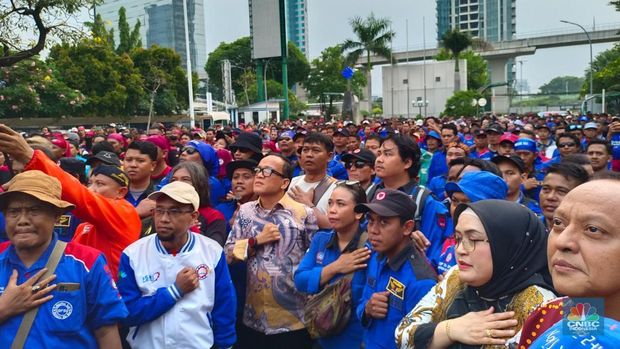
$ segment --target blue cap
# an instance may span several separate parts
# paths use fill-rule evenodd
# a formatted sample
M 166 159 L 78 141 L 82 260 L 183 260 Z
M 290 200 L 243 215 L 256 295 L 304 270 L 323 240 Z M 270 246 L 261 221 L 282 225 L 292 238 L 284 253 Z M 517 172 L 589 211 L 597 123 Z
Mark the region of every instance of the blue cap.
M 514 151 L 529 151 L 535 153 L 537 152 L 537 145 L 535 141 L 531 139 L 527 138 L 520 138 L 514 145 Z
M 280 134 L 277 139 L 278 141 L 283 138 L 288 138 L 293 139 L 295 135 L 295 132 L 291 131 L 287 131 L 280 133 Z
M 457 182 L 450 182 L 446 183 L 445 189 L 449 196 L 455 192 L 462 192 L 473 202 L 489 199 L 505 199 L 508 191 L 508 187 L 505 181 L 500 177 L 490 172 L 482 171 L 478 172 L 466 172 L 457 184 Z
M 579 117 L 578 120 L 578 121 L 583 122 L 588 122 L 589 120 L 589 118 L 587 116 L 583 115 Z
M 436 139 L 440 140 L 442 139 L 440 134 L 435 131 L 429 131 L 427 135 L 428 137 L 432 137 Z

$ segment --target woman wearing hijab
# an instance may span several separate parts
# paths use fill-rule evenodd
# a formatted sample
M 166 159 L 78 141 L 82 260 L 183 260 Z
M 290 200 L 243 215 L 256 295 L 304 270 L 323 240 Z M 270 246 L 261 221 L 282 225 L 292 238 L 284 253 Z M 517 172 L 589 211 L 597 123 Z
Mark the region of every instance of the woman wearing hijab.
M 435 286 L 401 322 L 396 331 L 396 343 L 399 348 L 483 348 L 495 345 L 504 346 L 516 345 L 519 341 L 523 324 L 528 315 L 542 303 L 555 297 L 548 280 L 546 252 L 546 233 L 542 222 L 528 209 L 516 203 L 500 200 L 485 200 L 457 206 L 454 217 L 455 221 L 456 256 L 458 265 L 448 271 L 442 282 Z

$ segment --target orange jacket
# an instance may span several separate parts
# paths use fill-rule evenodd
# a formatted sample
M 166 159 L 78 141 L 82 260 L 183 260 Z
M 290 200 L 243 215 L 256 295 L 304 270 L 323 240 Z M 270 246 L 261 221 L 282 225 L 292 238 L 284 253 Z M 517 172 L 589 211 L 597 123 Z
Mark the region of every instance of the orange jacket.
M 98 249 L 105 255 L 113 276 L 116 281 L 121 254 L 124 249 L 140 237 L 141 221 L 135 208 L 124 199 L 110 199 L 91 192 L 74 177 L 64 171 L 41 152 L 36 150 L 32 159 L 26 166 L 26 170 L 39 170 L 58 179 L 62 186 L 62 199 L 75 205 L 73 212 L 75 216 L 84 222 L 78 226 L 72 241 Z

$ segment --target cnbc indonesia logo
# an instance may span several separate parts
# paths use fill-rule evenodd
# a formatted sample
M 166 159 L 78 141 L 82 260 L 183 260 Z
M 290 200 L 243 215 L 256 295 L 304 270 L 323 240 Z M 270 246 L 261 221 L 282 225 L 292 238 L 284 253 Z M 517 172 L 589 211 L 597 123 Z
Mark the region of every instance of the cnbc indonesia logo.
M 602 317 L 597 312 L 597 308 L 589 303 L 583 302 L 585 303 L 578 303 L 571 307 L 566 319 L 565 324 L 569 331 L 573 334 L 584 335 L 582 334 L 597 332 L 602 330 Z

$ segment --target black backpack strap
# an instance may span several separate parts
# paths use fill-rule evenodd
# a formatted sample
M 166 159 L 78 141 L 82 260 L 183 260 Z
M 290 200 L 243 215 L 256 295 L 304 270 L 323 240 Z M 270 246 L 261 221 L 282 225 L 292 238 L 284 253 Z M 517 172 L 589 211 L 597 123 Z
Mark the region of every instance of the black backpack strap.
M 426 202 L 429 195 L 432 195 L 432 192 L 424 186 L 419 185 L 414 187 L 410 194 L 411 197 L 414 201 L 416 205 L 416 210 L 414 216 L 414 220 L 416 224 L 416 229 L 420 230 L 421 226 L 421 222 L 425 207 Z

